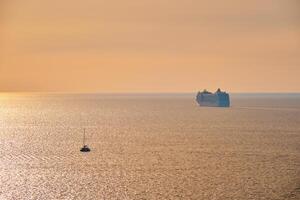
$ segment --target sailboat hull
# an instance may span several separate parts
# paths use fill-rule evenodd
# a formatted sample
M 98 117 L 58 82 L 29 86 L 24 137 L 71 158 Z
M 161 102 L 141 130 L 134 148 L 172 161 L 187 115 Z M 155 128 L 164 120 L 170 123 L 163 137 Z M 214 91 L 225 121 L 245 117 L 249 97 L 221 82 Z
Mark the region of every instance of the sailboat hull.
M 83 149 L 82 147 L 80 151 L 83 152 L 90 152 L 91 151 L 90 148 L 86 147 L 83 147 Z

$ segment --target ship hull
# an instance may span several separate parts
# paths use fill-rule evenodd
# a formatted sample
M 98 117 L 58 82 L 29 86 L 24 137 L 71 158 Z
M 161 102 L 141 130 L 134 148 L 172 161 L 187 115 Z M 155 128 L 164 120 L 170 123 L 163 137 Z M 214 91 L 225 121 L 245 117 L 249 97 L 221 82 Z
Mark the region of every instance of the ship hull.
M 196 100 L 200 106 L 205 107 L 230 107 L 230 103 L 229 94 L 225 93 L 213 94 L 208 94 L 198 93 Z

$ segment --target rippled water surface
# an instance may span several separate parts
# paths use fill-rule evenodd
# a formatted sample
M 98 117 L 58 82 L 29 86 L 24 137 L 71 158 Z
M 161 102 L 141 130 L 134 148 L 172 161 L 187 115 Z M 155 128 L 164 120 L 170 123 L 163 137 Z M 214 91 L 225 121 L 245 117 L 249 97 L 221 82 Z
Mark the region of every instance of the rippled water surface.
M 206 108 L 197 106 L 192 95 L 114 95 L 40 94 L 0 94 L 0 199 L 223 199 L 300 199 L 300 95 L 232 95 L 232 108 Z M 86 154 L 80 152 L 84 126 L 87 130 L 87 142 L 93 150 Z

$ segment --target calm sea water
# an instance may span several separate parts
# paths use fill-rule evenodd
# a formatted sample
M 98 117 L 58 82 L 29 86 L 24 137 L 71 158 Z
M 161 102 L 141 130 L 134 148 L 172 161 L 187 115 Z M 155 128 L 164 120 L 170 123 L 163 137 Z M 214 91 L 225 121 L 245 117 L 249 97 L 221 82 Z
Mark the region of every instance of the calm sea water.
M 115 95 L 37 94 L 1 94 L 0 99 L 0 199 L 223 199 L 300 199 L 300 95 L 295 94 L 285 95 L 276 94 L 270 95 L 252 95 L 240 94 L 232 95 L 232 108 L 204 108 L 197 105 L 192 94 Z M 80 152 L 84 126 L 87 130 L 87 142 L 93 151 L 86 154 Z

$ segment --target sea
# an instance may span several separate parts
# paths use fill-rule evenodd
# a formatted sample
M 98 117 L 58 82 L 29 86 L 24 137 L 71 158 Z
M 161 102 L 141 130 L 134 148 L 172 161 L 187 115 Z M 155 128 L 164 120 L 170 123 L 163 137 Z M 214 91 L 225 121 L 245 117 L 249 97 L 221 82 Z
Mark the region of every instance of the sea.
M 76 199 L 80 200 L 109 199 L 157 199 L 234 200 L 263 199 L 267 200 L 300 199 L 300 94 L 231 94 L 231 108 L 200 107 L 195 100 L 195 94 L 88 94 L 2 93 L 0 97 L 0 200 L 35 199 Z M 83 132 L 86 128 L 86 144 L 92 149 L 88 154 L 79 151 L 83 144 Z

